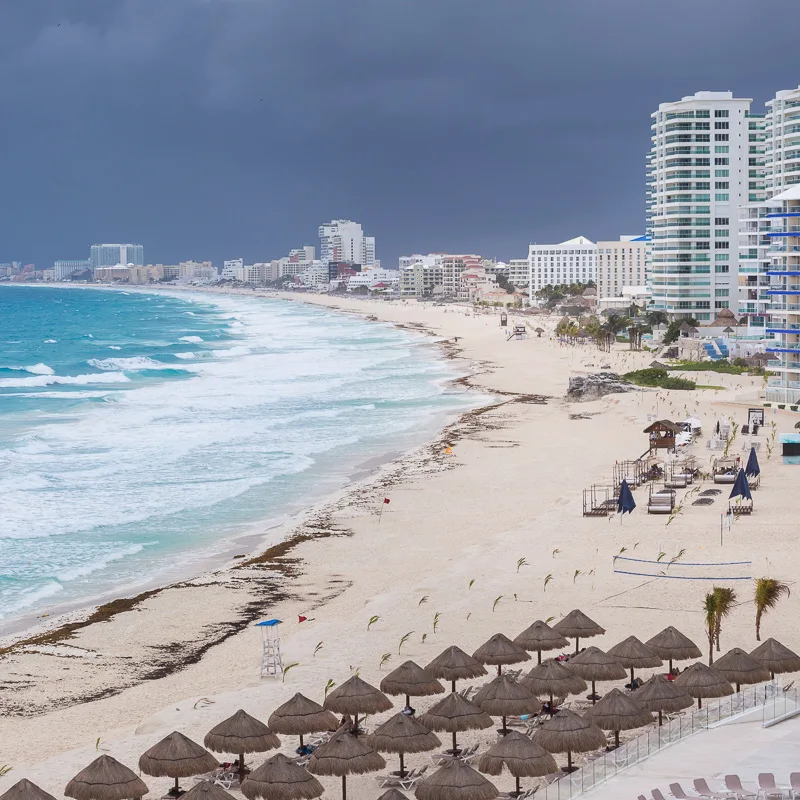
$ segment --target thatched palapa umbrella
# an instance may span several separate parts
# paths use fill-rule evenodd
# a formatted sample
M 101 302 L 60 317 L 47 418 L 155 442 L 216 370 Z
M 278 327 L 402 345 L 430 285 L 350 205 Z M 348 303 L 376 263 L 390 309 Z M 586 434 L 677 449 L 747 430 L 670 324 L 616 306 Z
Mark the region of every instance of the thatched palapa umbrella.
M 110 756 L 102 755 L 77 774 L 67 785 L 64 791 L 65 795 L 76 800 L 134 800 L 147 794 L 149 790 L 145 784 L 133 771 Z
M 386 762 L 380 755 L 370 748 L 366 741 L 345 730 L 340 730 L 329 741 L 319 746 L 311 756 L 308 766 L 309 772 L 319 775 L 342 776 L 342 800 L 346 800 L 347 794 L 346 778 L 348 774 L 363 774 L 380 770 L 386 766 Z
M 572 752 L 587 752 L 605 746 L 606 742 L 606 737 L 602 730 L 589 720 L 583 718 L 568 710 L 562 710 L 551 719 L 544 723 L 533 737 L 533 741 L 541 746 L 550 753 L 567 753 L 567 767 L 562 770 L 569 773 L 573 771 L 571 756 Z
M 520 682 L 535 695 L 546 694 L 550 695 L 551 711 L 555 695 L 564 696 L 581 692 L 587 688 L 585 681 L 579 676 L 565 666 L 552 659 L 548 659 L 530 670 Z
M 297 693 L 288 701 L 277 708 L 268 719 L 268 727 L 275 732 L 286 735 L 299 735 L 300 741 L 300 751 L 304 748 L 303 736 L 307 734 L 337 730 L 339 721 L 331 711 L 327 711 L 320 705 L 301 694 Z
M 727 680 L 736 685 L 736 691 L 739 692 L 742 684 L 753 684 L 770 680 L 770 671 L 765 665 L 740 648 L 732 648 L 729 652 L 715 661 L 713 668 Z
M 674 659 L 679 661 L 700 658 L 702 654 L 700 650 L 694 642 L 674 627 L 669 626 L 646 642 L 647 646 L 660 657 L 668 660 L 670 673 L 672 673 Z
M 415 791 L 415 797 L 419 800 L 493 800 L 499 795 L 495 786 L 471 767 L 458 759 L 452 759 L 442 766 L 428 778 L 420 782 Z
M 645 645 L 635 636 L 630 636 L 608 650 L 608 655 L 616 659 L 622 666 L 630 669 L 631 688 L 633 688 L 635 677 L 634 668 L 653 668 L 662 666 L 663 662 L 657 654 Z
M 458 755 L 457 733 L 468 730 L 484 729 L 492 726 L 491 717 L 475 705 L 471 703 L 458 694 L 454 692 L 438 702 L 419 718 L 420 723 L 430 730 L 448 732 L 452 732 L 452 755 Z
M 519 683 L 504 675 L 499 676 L 481 688 L 473 699 L 474 704 L 491 716 L 500 716 L 502 720 L 502 728 L 497 732 L 504 737 L 509 731 L 506 725 L 507 716 L 512 715 L 535 714 L 541 710 L 542 704 L 523 683 Z
M 379 689 L 386 694 L 394 696 L 405 695 L 406 699 L 406 706 L 410 708 L 410 696 L 428 696 L 445 692 L 441 683 L 427 671 L 412 661 L 406 661 L 382 679 Z
M 571 657 L 569 661 L 569 669 L 583 678 L 590 681 L 592 689 L 590 698 L 594 704 L 598 698 L 596 691 L 596 681 L 618 680 L 626 677 L 625 668 L 614 658 L 596 647 L 592 646 Z
M 199 781 L 181 797 L 185 800 L 235 800 L 234 796 L 210 780 Z
M 526 736 L 516 731 L 512 731 L 481 756 L 478 767 L 481 772 L 495 776 L 500 775 L 504 765 L 515 779 L 515 789 L 514 796 L 520 796 L 520 777 L 539 777 L 551 774 L 557 771 L 557 765 L 553 756 Z
M 473 658 L 485 665 L 497 665 L 497 675 L 501 674 L 503 665 L 515 664 L 530 660 L 530 655 L 522 648 L 515 644 L 504 634 L 500 633 L 494 635 L 476 650 L 473 654 Z
M 217 759 L 201 746 L 179 732 L 174 731 L 144 753 L 139 760 L 139 768 L 143 773 L 156 777 L 170 777 L 175 779 L 175 784 L 169 793 L 177 796 L 180 792 L 179 779 L 200 774 L 214 770 L 218 765 Z
M 312 800 L 321 796 L 324 790 L 322 784 L 304 768 L 296 764 L 293 760 L 278 752 L 246 777 L 241 787 L 241 791 L 248 800 Z
M 579 653 L 579 643 L 581 638 L 587 638 L 603 634 L 607 631 L 578 609 L 575 609 L 552 627 L 553 630 L 565 637 L 575 639 L 575 653 Z
M 280 740 L 266 725 L 240 709 L 236 713 L 213 728 L 204 738 L 204 744 L 209 750 L 219 753 L 226 753 L 237 754 L 239 758 L 239 783 L 243 781 L 246 771 L 244 757 L 244 753 L 263 753 L 281 746 Z
M 636 690 L 633 696 L 642 707 L 652 712 L 658 712 L 658 723 L 660 727 L 663 723 L 663 712 L 674 712 L 688 708 L 694 704 L 691 697 L 662 675 L 655 675 L 646 682 L 643 686 Z
M 542 620 L 537 620 L 515 638 L 513 642 L 527 651 L 537 652 L 538 664 L 542 664 L 542 652 L 564 648 L 569 645 L 568 640 L 560 634 L 556 632 Z
M 751 652 L 751 656 L 766 666 L 770 671 L 774 679 L 774 674 L 779 674 L 800 671 L 800 656 L 773 638 L 769 638 Z
M 717 698 L 730 695 L 734 693 L 731 683 L 713 669 L 700 662 L 696 662 L 684 670 L 673 682 L 679 688 L 698 700 L 698 708 L 702 708 L 702 698 Z
M 29 780 L 23 778 L 16 783 L 0 796 L 0 800 L 55 800 L 54 797 Z
M 409 715 L 400 712 L 395 715 L 378 727 L 367 739 L 367 743 L 376 751 L 399 754 L 400 764 L 400 770 L 396 773 L 401 777 L 405 777 L 404 754 L 409 753 L 418 753 L 433 750 L 441 745 L 441 741 L 420 722 Z
M 394 788 L 391 788 L 379 796 L 378 800 L 408 800 L 407 796 L 400 791 Z
M 390 710 L 392 706 L 391 701 L 377 688 L 367 683 L 357 675 L 353 675 L 352 677 L 337 687 L 326 696 L 323 707 L 328 710 L 343 714 L 352 714 L 354 718 L 353 732 L 358 734 L 358 713 L 372 714 Z
M 633 695 L 627 695 L 618 689 L 613 689 L 587 711 L 583 717 L 590 720 L 600 728 L 614 733 L 615 739 L 615 748 L 619 747 L 619 734 L 621 730 L 628 730 L 638 728 L 653 722 L 652 714 L 644 708 L 635 700 Z
M 457 680 L 480 677 L 487 674 L 484 666 L 457 646 L 450 646 L 430 662 L 425 668 L 428 673 L 439 679 L 451 681 L 453 693 L 455 691 L 455 685 Z

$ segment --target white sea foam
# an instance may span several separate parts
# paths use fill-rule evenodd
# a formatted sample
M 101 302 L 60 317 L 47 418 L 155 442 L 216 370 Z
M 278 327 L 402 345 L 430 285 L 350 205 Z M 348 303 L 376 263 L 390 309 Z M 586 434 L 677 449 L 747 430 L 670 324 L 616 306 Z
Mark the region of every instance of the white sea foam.
M 199 336 L 184 336 L 179 338 L 179 342 L 180 341 L 191 343 L 202 343 L 204 340 Z
M 7 367 L 4 369 L 27 372 L 32 374 L 43 375 L 50 375 L 54 374 L 54 370 L 46 364 L 38 363 L 38 364 L 27 366 L 19 366 Z
M 48 340 L 44 340 L 44 343 L 50 344 L 53 343 L 57 343 L 57 340 L 53 339 L 46 339 Z
M 112 563 L 131 555 L 135 555 L 145 549 L 145 544 L 133 544 L 108 552 L 78 566 L 71 567 L 58 571 L 55 576 L 60 582 L 65 582 L 89 575 L 92 573 L 102 569 Z M 149 546 L 154 543 L 148 543 Z
M 216 349 L 211 351 L 211 355 L 216 358 L 225 358 L 248 355 L 252 353 L 251 348 L 243 345 L 238 345 L 223 349 Z
M 88 364 L 96 369 L 112 371 L 120 370 L 123 371 L 134 371 L 146 369 L 156 369 L 169 368 L 169 366 L 145 356 L 135 356 L 137 357 L 121 358 L 93 359 L 88 360 Z
M 121 372 L 109 372 L 101 374 L 90 374 L 74 376 L 40 375 L 28 378 L 10 378 L 0 379 L 0 388 L 18 388 L 41 387 L 52 385 L 78 385 L 120 383 L 129 382 L 130 379 Z
M 45 600 L 64 591 L 64 585 L 54 580 L 50 580 L 33 588 L 26 589 L 17 594 L 12 595 L 9 591 L 0 592 L 0 618 L 6 618 L 27 608 L 39 604 Z
M 185 360 L 190 360 L 196 358 L 195 353 L 189 352 L 179 352 L 172 354 L 177 358 Z
M 110 349 L 118 351 L 122 349 L 120 346 L 116 346 L 112 345 L 107 348 Z

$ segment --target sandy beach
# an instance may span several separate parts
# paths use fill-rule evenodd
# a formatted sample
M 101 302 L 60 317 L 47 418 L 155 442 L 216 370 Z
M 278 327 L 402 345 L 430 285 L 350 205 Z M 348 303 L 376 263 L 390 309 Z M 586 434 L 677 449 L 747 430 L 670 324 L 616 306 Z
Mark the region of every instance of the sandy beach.
M 103 751 L 136 769 L 139 754 L 176 728 L 198 742 L 211 727 L 241 707 L 263 720 L 296 691 L 321 702 L 327 682 L 344 682 L 355 671 L 372 684 L 407 658 L 424 665 L 451 643 L 471 652 L 497 631 L 513 637 L 536 619 L 557 618 L 579 607 L 608 630 L 590 643 L 606 649 L 632 633 L 644 640 L 672 623 L 706 649 L 701 600 L 712 582 L 735 586 L 740 604 L 722 628 L 722 649 L 755 647 L 753 588 L 750 578 L 768 576 L 792 582 L 800 562 L 796 544 L 796 467 L 782 465 L 779 450 L 761 452 L 762 486 L 754 496 L 756 512 L 719 533 L 728 491 L 707 507 L 692 506 L 699 485 L 678 492 L 679 513 L 670 519 L 645 513 L 647 487 L 636 490 L 637 511 L 623 519 L 582 517 L 582 489 L 610 482 L 615 461 L 639 457 L 647 448 L 648 413 L 675 420 L 696 415 L 709 433 L 718 420 L 746 421 L 747 406 L 757 406 L 763 378 L 693 372 L 699 383 L 723 387 L 689 392 L 635 391 L 580 404 L 564 401 L 569 377 L 609 367 L 619 373 L 648 365 L 653 354 L 560 345 L 551 337 L 555 316 L 542 323 L 546 334 L 508 342 L 495 314 L 476 314 L 463 307 L 318 296 L 288 297 L 424 331 L 439 341 L 444 356 L 463 360 L 466 384 L 496 399 L 463 416 L 427 445 L 377 470 L 358 485 L 309 512 L 282 533 L 283 543 L 198 577 L 75 616 L 70 626 L 44 629 L 0 650 L 0 761 L 13 769 L 0 779 L 0 792 L 25 776 L 59 797 L 68 779 Z M 292 664 L 283 681 L 259 678 L 260 642 L 255 620 L 280 618 L 284 664 Z M 795 592 L 762 622 L 762 637 L 774 636 L 796 650 L 800 642 Z M 366 775 L 348 783 L 353 798 L 374 796 L 375 783 Z M 768 410 L 780 433 L 792 431 L 798 415 Z M 712 455 L 701 438 L 690 450 L 706 470 Z M 170 780 L 145 778 L 153 797 L 162 795 Z M 682 563 L 752 562 L 746 566 L 682 567 Z M 514 781 L 506 774 L 494 783 L 509 790 Z M 283 752 L 292 753 L 297 742 L 285 736 Z M 740 435 L 732 451 L 746 458 Z M 642 561 L 614 562 L 620 554 Z

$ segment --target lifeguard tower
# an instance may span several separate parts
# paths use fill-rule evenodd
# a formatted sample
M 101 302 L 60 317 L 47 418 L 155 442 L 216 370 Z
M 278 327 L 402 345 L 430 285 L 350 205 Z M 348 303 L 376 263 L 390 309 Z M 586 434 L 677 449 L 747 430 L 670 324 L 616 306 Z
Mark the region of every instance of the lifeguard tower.
M 260 677 L 277 677 L 283 675 L 283 667 L 280 643 L 279 627 L 282 621 L 278 619 L 269 619 L 255 624 L 261 631 L 262 652 Z

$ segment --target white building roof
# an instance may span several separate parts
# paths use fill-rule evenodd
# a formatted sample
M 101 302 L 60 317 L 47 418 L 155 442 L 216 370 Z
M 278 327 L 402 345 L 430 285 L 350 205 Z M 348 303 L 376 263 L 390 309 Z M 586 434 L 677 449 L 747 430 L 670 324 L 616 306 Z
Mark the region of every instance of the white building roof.
M 800 200 L 800 184 L 795 184 L 781 193 L 772 198 L 772 201 L 780 201 L 778 202 L 793 200 Z
M 587 238 L 582 236 L 579 236 L 561 243 L 559 244 L 562 246 L 570 246 L 592 245 L 596 244 Z

